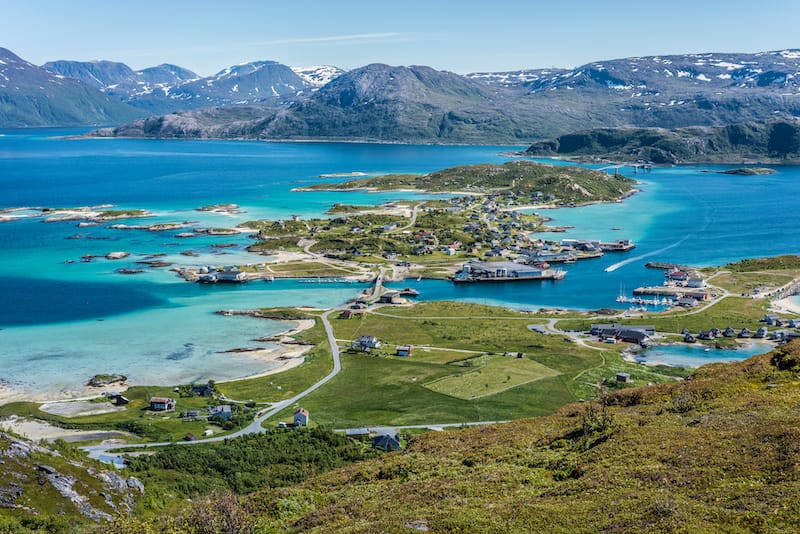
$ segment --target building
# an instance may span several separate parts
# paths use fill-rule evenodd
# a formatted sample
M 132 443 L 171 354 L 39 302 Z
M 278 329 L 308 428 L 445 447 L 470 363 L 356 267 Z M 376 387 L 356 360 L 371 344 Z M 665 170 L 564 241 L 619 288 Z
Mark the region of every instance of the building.
M 218 406 L 209 406 L 209 419 L 213 419 L 217 418 L 225 420 L 229 420 L 233 417 L 232 409 L 231 405 L 222 405 Z
M 118 393 L 113 393 L 115 394 L 111 394 L 109 398 L 112 403 L 117 406 L 122 406 L 126 405 L 130 402 L 128 398 Z
M 632 379 L 629 373 L 622 372 L 618 372 L 617 374 L 616 372 L 616 378 L 617 382 L 626 383 L 632 383 Z
M 402 304 L 403 300 L 400 296 L 398 291 L 386 291 L 378 298 L 378 303 L 389 304 Z
M 302 408 L 297 410 L 294 414 L 293 418 L 295 427 L 303 427 L 308 426 L 309 422 L 309 412 L 305 409 Z
M 655 336 L 655 327 L 651 325 L 623 325 L 619 323 L 615 323 L 607 324 L 599 323 L 591 325 L 590 334 L 592 335 L 599 336 L 604 333 L 611 332 L 615 332 L 614 337 L 622 330 L 636 330 L 644 332 L 649 337 Z
M 402 346 L 398 346 L 396 351 L 396 355 L 402 357 L 408 357 L 412 355 L 412 346 L 410 345 L 400 345 Z
M 201 385 L 192 385 L 192 393 L 197 396 L 208 397 L 213 396 L 214 391 L 214 387 L 210 384 L 203 384 Z
M 375 448 L 383 450 L 387 452 L 400 450 L 402 449 L 402 445 L 397 434 L 393 436 L 389 434 L 385 434 L 374 437 L 372 441 L 372 448 Z
M 377 349 L 381 347 L 382 343 L 374 336 L 368 336 L 360 336 L 357 340 L 353 342 L 352 347 L 354 350 L 358 350 L 364 352 L 368 352 L 373 349 Z
M 152 411 L 172 411 L 175 409 L 176 401 L 170 398 L 154 397 L 150 399 L 150 403 L 149 408 Z

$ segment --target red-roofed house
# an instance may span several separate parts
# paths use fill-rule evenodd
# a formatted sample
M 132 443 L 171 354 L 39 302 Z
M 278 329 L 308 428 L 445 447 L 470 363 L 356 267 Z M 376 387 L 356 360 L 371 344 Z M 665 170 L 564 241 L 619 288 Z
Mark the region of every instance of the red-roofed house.
M 297 410 L 294 414 L 294 427 L 308 426 L 309 422 L 309 412 L 305 409 L 302 408 Z

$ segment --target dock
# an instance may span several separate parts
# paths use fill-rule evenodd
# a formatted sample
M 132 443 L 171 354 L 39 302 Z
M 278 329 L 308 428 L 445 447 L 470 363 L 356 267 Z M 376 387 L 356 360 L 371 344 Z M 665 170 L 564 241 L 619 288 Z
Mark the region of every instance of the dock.
M 691 297 L 700 300 L 707 300 L 711 297 L 709 294 L 702 290 L 683 287 L 669 286 L 645 286 L 633 289 L 633 294 L 637 296 L 643 295 L 678 298 Z

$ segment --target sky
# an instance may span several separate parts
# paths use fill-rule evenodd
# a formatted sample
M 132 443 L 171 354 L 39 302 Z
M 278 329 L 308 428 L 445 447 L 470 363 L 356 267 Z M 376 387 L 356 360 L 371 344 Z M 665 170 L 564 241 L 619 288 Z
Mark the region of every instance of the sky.
M 258 60 L 274 60 L 291 66 L 334 65 L 347 70 L 371 63 L 398 65 L 423 65 L 459 73 L 577 66 L 594 61 L 635 56 L 714 52 L 755 52 L 800 47 L 800 32 L 796 30 L 800 12 L 798 0 L 674 0 L 661 2 L 650 0 L 478 0 L 408 0 L 388 2 L 352 0 L 259 0 L 135 0 L 0 0 L 0 46 L 35 64 L 60 59 L 87 61 L 101 59 L 123 62 L 135 69 L 166 63 L 178 64 L 206 77 L 231 65 Z

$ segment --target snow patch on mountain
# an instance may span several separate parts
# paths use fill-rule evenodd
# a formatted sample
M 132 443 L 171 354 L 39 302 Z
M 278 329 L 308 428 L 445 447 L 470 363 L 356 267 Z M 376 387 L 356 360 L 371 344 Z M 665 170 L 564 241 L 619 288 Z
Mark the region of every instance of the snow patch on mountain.
M 290 67 L 292 71 L 314 88 L 322 87 L 346 71 L 334 66 L 320 65 L 322 66 Z

